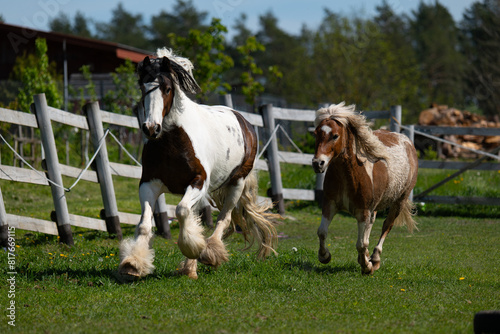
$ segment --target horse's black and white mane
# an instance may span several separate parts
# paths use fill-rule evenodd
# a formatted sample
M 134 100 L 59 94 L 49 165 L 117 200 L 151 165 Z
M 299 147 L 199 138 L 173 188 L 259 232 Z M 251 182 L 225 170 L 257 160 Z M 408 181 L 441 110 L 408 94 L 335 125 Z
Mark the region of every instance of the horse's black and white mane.
M 200 89 L 192 74 L 192 64 L 187 59 L 176 56 L 169 50 L 159 49 L 157 53 L 158 58 L 145 57 L 143 61 L 139 63 L 137 69 L 139 85 L 146 83 L 153 82 L 156 78 L 161 85 L 166 78 L 170 80 L 186 93 L 197 93 Z M 185 63 L 186 59 L 189 63 Z

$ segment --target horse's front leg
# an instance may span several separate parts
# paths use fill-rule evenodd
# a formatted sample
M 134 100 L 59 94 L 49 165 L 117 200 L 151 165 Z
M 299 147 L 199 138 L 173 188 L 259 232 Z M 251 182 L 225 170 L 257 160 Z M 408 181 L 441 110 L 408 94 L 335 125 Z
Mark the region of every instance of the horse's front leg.
M 319 240 L 319 245 L 318 258 L 321 263 L 326 264 L 331 261 L 331 255 L 328 249 L 325 245 L 325 241 L 327 237 L 328 233 L 328 229 L 331 222 L 333 218 L 337 211 L 335 203 L 331 200 L 325 198 L 322 209 L 322 214 L 321 223 L 317 231 L 317 233 Z
M 179 221 L 180 232 L 179 232 L 178 245 L 182 253 L 189 259 L 197 259 L 205 248 L 206 244 L 203 235 L 203 228 L 201 225 L 200 216 L 192 208 L 206 195 L 206 191 L 203 186 L 203 182 L 200 184 L 199 180 L 195 180 L 188 186 L 182 199 L 176 208 L 176 215 Z
M 394 225 L 395 220 L 401 212 L 401 203 L 397 203 L 392 205 L 389 211 L 388 215 L 383 224 L 381 235 L 379 240 L 371 256 L 370 261 L 373 265 L 373 271 L 378 270 L 380 266 L 381 256 L 384 241 Z
M 138 277 L 142 277 L 152 273 L 154 267 L 153 263 L 154 257 L 154 251 L 151 247 L 151 241 L 153 236 L 152 229 L 152 223 L 154 207 L 157 199 L 162 192 L 163 185 L 159 182 L 147 182 L 142 184 L 139 189 L 139 194 L 142 210 L 141 219 L 135 230 L 135 235 L 133 239 L 128 239 L 123 241 L 120 246 L 120 259 L 119 272 L 126 275 Z
M 374 270 L 375 270 L 372 263 L 370 260 L 368 246 L 369 248 L 369 239 L 372 227 L 375 220 L 376 215 L 376 211 L 371 211 L 365 210 L 358 218 L 358 237 L 356 247 L 358 251 L 358 263 L 360 264 L 363 274 L 373 274 Z
M 242 194 L 245 184 L 245 180 L 242 178 L 237 181 L 236 185 L 227 186 L 226 190 L 226 194 L 222 210 L 218 215 L 216 228 L 212 235 L 207 240 L 207 246 L 200 256 L 200 262 L 216 267 L 223 263 L 228 261 L 228 254 L 225 246 L 222 240 L 225 230 L 229 227 L 231 220 L 231 214 L 238 202 Z

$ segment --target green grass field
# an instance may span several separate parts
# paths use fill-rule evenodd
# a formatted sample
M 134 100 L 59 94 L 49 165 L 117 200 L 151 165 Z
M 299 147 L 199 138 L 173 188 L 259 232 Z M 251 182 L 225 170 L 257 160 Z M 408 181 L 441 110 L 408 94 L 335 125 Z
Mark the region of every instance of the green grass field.
M 434 215 L 428 205 L 417 219 L 420 230 L 411 235 L 404 228 L 395 228 L 385 241 L 381 268 L 372 276 L 362 276 L 357 262 L 356 240 L 357 228 L 354 219 L 346 215 L 337 215 L 332 223 L 328 242 L 333 260 L 326 266 L 317 261 L 318 243 L 316 233 L 321 213 L 315 204 L 295 201 L 287 203 L 287 220 L 278 228 L 279 236 L 278 255 L 259 262 L 252 251 L 240 252 L 245 245 L 241 235 L 235 234 L 227 240 L 231 260 L 216 270 L 200 264 L 196 281 L 177 275 L 176 267 L 183 258 L 175 242 L 179 231 L 176 221 L 172 224 L 173 240 L 166 240 L 158 237 L 154 239 L 156 272 L 144 279 L 125 284 L 117 274 L 119 241 L 107 238 L 107 233 L 78 229 L 74 230 L 75 245 L 71 248 L 59 243 L 56 237 L 16 230 L 15 296 L 9 298 L 10 289 L 6 249 L 2 253 L 3 268 L 0 272 L 0 304 L 3 310 L 0 326 L 1 333 L 126 333 L 139 332 L 186 333 L 357 333 L 369 332 L 386 333 L 473 333 L 473 316 L 478 311 L 500 309 L 500 248 L 500 215 L 486 214 L 498 208 L 477 208 L 463 215 L 454 215 L 451 207 L 445 216 Z M 50 188 L 0 181 L 0 185 L 8 213 L 37 217 L 47 219 L 51 209 Z M 97 217 L 102 206 L 98 185 L 83 182 L 67 195 L 70 213 Z M 119 210 L 138 213 L 137 180 L 115 178 L 115 188 Z M 491 171 L 485 183 L 466 175 L 461 184 L 477 184 L 485 191 L 498 185 L 498 175 Z M 293 182 L 304 182 L 306 169 L 292 168 L 285 173 L 297 175 L 286 182 L 285 187 L 294 187 Z M 13 299 L 15 303 L 16 327 L 10 327 L 7 306 Z M 382 218 L 376 221 L 371 240 L 371 250 L 380 235 Z M 124 225 L 124 236 L 133 236 L 133 227 Z M 438 177 L 430 173 L 418 181 L 425 182 Z M 265 193 L 266 181 L 262 176 L 260 185 Z M 175 203 L 179 197 L 167 197 L 168 202 Z M 466 186 L 447 191 L 462 191 Z

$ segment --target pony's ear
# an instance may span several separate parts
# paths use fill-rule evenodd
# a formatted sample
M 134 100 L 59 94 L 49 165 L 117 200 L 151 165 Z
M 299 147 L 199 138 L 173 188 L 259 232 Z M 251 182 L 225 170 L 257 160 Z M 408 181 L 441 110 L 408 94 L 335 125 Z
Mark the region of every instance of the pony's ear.
M 161 61 L 160 66 L 160 72 L 162 72 L 167 73 L 171 71 L 171 64 L 170 59 L 164 56 Z

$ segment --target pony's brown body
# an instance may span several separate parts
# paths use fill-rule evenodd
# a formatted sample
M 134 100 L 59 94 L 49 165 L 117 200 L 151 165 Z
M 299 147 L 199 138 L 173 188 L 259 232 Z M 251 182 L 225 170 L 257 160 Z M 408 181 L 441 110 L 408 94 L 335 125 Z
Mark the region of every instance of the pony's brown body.
M 354 112 L 353 107 L 345 107 L 342 104 L 319 110 L 316 122 L 316 149 L 313 165 L 316 172 L 326 172 L 324 184 L 324 200 L 322 210 L 322 221 L 318 231 L 320 243 L 319 260 L 323 263 L 329 263 L 331 256 L 325 244 L 329 224 L 338 211 L 347 211 L 358 220 L 358 239 L 357 243 L 358 259 L 363 273 L 370 274 L 379 268 L 383 242 L 395 223 L 406 224 L 411 231 L 416 224 L 412 218 L 412 204 L 408 199 L 417 179 L 418 162 L 415 150 L 411 142 L 403 135 L 382 130 L 371 132 L 362 116 Z M 383 225 L 381 237 L 370 258 L 368 248 L 370 233 L 377 211 L 389 208 L 388 216 Z

